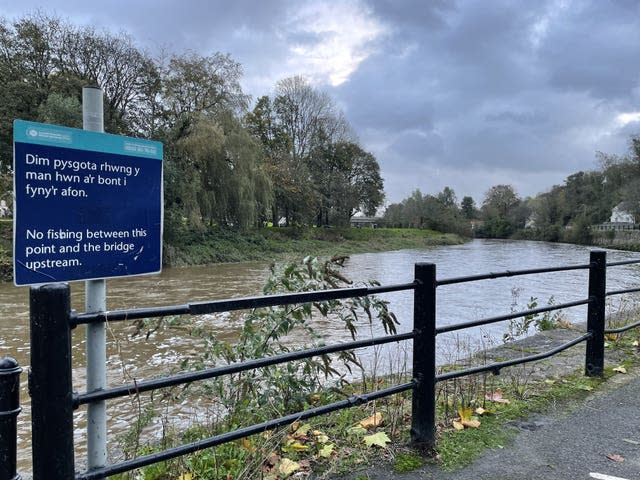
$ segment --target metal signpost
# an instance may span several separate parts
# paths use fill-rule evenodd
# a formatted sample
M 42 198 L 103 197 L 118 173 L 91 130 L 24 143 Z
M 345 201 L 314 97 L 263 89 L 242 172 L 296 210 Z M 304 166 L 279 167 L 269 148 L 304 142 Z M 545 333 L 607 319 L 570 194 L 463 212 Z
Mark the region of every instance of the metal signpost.
M 106 312 L 106 293 L 105 278 L 157 273 L 161 271 L 163 202 L 162 175 L 162 143 L 103 133 L 103 97 L 100 88 L 83 88 L 83 130 L 18 120 L 14 121 L 14 281 L 16 285 L 24 285 L 85 280 L 86 312 Z M 87 391 L 106 389 L 106 331 L 104 323 L 87 325 Z M 107 458 L 106 435 L 106 409 L 104 401 L 88 404 L 87 423 L 88 466 L 90 470 L 105 466 Z

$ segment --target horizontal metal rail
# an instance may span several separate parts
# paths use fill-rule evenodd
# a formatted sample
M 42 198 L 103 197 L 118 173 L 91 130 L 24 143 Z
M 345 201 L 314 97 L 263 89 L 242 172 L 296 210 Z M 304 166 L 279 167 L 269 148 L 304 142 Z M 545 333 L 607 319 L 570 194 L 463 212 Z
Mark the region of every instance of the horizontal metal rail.
M 408 340 L 414 338 L 414 333 L 410 332 L 382 337 L 302 350 L 265 358 L 251 360 L 236 364 L 222 366 L 194 372 L 187 372 L 168 377 L 139 382 L 125 386 L 74 395 L 74 409 L 84 404 L 121 397 L 193 382 L 265 367 L 326 354 Z
M 495 375 L 498 375 L 501 369 L 508 367 L 540 360 L 550 357 L 587 340 L 592 337 L 592 333 L 589 332 L 571 341 L 561 345 L 551 350 L 537 354 L 501 362 L 497 362 L 481 366 L 453 372 L 436 375 L 436 382 L 444 381 L 484 372 L 491 372 Z
M 268 421 L 252 426 L 241 428 L 202 440 L 130 460 L 76 475 L 76 480 L 90 480 L 101 479 L 107 476 L 125 472 L 192 453 L 201 450 L 219 445 L 283 426 L 290 425 L 294 422 L 307 419 L 363 404 L 370 401 L 398 394 L 413 389 L 415 385 L 413 381 L 366 394 L 352 396 L 347 399 Z
M 590 268 L 589 264 L 584 265 L 580 265 L 560 267 L 539 268 L 535 269 L 520 270 L 491 273 L 469 276 L 458 277 L 440 280 L 437 281 L 438 286 L 472 282 L 481 280 L 494 279 L 508 277 L 527 275 L 545 273 L 550 273 L 563 271 L 582 270 Z
M 529 315 L 534 315 L 551 311 L 564 309 L 587 304 L 592 300 L 586 299 L 567 303 L 544 307 L 517 312 L 494 317 L 490 317 L 473 321 L 440 327 L 436 329 L 436 334 L 441 334 L 479 326 L 481 326 L 522 317 Z
M 606 334 L 617 334 L 626 332 L 635 328 L 640 327 L 640 321 L 638 321 L 638 322 L 620 327 L 618 328 L 605 329 L 604 332 Z
M 635 259 L 637 260 L 629 260 L 613 262 L 607 263 L 606 266 L 609 267 L 620 266 L 625 265 L 636 264 L 640 264 L 640 260 Z
M 416 282 L 383 286 L 333 289 L 313 291 L 309 292 L 247 297 L 235 299 L 229 299 L 192 303 L 174 306 L 141 308 L 103 312 L 74 314 L 71 319 L 72 327 L 82 324 L 109 321 L 118 321 L 177 315 L 197 315 L 284 305 L 325 301 L 365 296 L 407 290 L 415 289 Z
M 630 289 L 620 290 L 607 292 L 605 296 L 609 296 L 620 295 L 629 293 L 640 292 L 640 288 L 632 288 Z

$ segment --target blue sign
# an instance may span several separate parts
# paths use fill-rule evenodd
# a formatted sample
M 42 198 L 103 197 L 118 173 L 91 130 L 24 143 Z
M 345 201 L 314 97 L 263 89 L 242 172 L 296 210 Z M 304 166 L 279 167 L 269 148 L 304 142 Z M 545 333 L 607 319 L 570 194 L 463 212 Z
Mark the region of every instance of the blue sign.
M 161 271 L 163 214 L 162 166 L 163 148 L 160 142 L 88 131 L 46 124 L 14 120 L 14 281 L 16 285 L 95 279 L 157 273 Z

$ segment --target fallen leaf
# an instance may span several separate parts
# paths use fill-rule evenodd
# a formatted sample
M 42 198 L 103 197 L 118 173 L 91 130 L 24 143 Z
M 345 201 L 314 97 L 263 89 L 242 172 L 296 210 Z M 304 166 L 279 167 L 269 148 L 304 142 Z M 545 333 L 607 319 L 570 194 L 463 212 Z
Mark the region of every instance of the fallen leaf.
M 319 457 L 328 458 L 331 456 L 335 449 L 335 445 L 333 444 L 325 444 L 318 452 Z
M 278 471 L 283 475 L 288 476 L 300 469 L 300 464 L 287 458 L 282 458 L 282 459 L 278 467 Z
M 364 436 L 363 440 L 366 446 L 370 447 L 374 446 L 378 446 L 385 449 L 387 443 L 391 442 L 391 441 L 385 432 L 378 432 L 371 435 Z
M 467 420 L 471 420 L 473 414 L 473 410 L 472 407 L 459 407 L 457 411 L 460 417 L 462 423 L 463 422 Z
M 612 371 L 624 374 L 628 373 L 627 372 L 626 368 L 622 366 L 619 366 L 612 369 L 614 370 Z
M 623 442 L 628 443 L 634 445 L 640 445 L 640 441 L 636 441 L 631 439 L 623 439 Z
M 298 427 L 293 430 L 293 435 L 297 437 L 306 436 L 310 429 L 311 429 L 311 425 L 309 424 L 305 424 L 303 425 Z
M 192 480 L 193 478 L 192 474 L 190 473 L 183 473 L 185 474 L 181 474 L 178 478 L 178 480 Z
M 280 460 L 281 456 L 278 454 L 274 452 L 272 452 L 266 460 L 265 463 L 270 466 L 275 466 Z
M 608 454 L 606 457 L 611 460 L 615 462 L 624 462 L 625 458 L 620 455 L 611 453 L 613 454 Z
M 357 424 L 366 429 L 369 429 L 380 426 L 382 422 L 382 415 L 380 412 L 376 412 L 375 414 L 361 421 Z
M 510 400 L 504 398 L 501 389 L 497 389 L 496 391 L 490 394 L 485 394 L 485 399 L 497 403 L 505 404 L 509 404 Z
M 636 347 L 640 346 L 640 342 L 637 340 L 635 340 L 632 344 L 632 346 Z
M 464 427 L 473 428 L 479 428 L 481 424 L 481 422 L 475 419 L 471 419 L 469 420 L 464 420 L 461 422 Z
M 453 420 L 452 424 L 453 424 L 454 429 L 459 431 L 464 430 L 464 425 L 460 422 L 456 420 Z
M 494 412 L 493 412 L 482 407 L 478 407 L 475 411 L 475 414 L 481 416 L 487 416 L 494 415 Z
M 299 442 L 295 442 L 288 445 L 287 444 L 287 448 L 290 448 L 296 451 L 304 451 L 309 450 L 310 447 L 307 445 L 302 444 Z

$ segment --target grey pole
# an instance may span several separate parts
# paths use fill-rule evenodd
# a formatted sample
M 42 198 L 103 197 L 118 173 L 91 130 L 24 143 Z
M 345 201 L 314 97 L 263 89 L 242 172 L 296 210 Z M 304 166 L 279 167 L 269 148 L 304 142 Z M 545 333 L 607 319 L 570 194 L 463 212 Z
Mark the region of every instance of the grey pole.
M 106 325 L 102 323 L 87 324 L 86 334 L 87 338 L 86 350 L 87 354 L 87 391 L 90 392 L 106 388 Z M 87 447 L 88 455 L 87 462 L 89 470 L 106 466 L 107 457 L 106 428 L 106 407 L 105 400 L 88 404 L 87 417 Z M 83 102 L 83 129 L 98 132 L 104 132 L 103 93 L 99 87 L 85 87 L 82 92 Z M 90 313 L 106 311 L 106 283 L 104 279 L 98 280 L 89 280 L 85 282 L 85 304 L 86 312 Z

